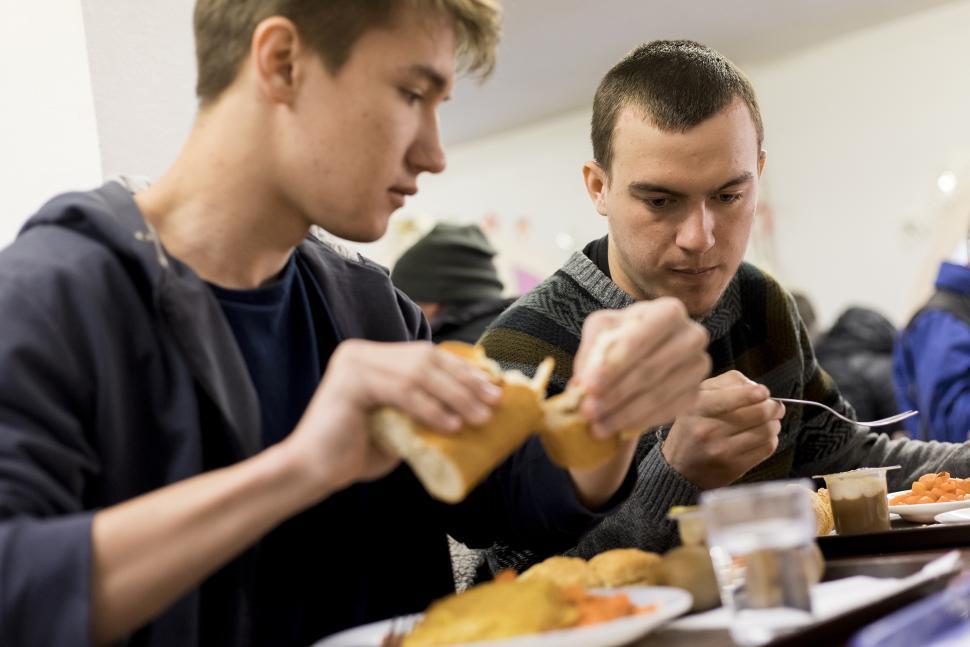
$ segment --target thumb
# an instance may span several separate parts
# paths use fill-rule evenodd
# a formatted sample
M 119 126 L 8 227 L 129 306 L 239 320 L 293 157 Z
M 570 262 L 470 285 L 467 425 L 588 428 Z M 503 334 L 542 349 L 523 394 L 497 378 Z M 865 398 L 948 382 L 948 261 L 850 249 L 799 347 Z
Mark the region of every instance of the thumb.
M 592 314 L 584 321 L 579 348 L 573 362 L 573 376 L 570 381 L 575 386 L 582 384 L 596 368 L 602 365 L 605 356 L 602 336 L 617 328 L 621 320 L 618 314 L 605 311 L 599 311 Z

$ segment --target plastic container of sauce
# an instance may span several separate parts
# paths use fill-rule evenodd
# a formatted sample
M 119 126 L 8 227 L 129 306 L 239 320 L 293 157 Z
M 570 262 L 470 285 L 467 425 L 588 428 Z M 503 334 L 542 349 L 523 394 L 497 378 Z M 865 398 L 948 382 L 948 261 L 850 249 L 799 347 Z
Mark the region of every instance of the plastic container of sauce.
M 889 467 L 861 468 L 845 472 L 818 476 L 813 478 L 823 478 L 829 492 L 836 530 L 839 535 L 857 534 L 890 530 L 887 490 L 886 471 L 901 467 L 897 465 Z

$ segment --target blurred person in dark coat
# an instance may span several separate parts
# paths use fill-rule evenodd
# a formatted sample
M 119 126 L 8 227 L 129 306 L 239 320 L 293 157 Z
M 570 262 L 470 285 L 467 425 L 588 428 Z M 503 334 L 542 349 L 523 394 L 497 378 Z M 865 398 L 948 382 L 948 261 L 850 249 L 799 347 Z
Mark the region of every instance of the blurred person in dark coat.
M 897 331 L 891 322 L 879 312 L 863 307 L 850 307 L 840 315 L 831 329 L 820 337 L 815 347 L 817 360 L 824 370 L 833 378 L 844 397 L 855 409 L 858 420 L 873 420 L 893 415 L 898 412 L 893 390 L 892 371 L 893 346 Z
M 478 226 L 439 223 L 427 234 L 406 251 L 397 261 L 391 274 L 392 282 L 419 306 L 429 321 L 434 342 L 451 341 L 476 342 L 493 319 L 514 302 L 516 298 L 502 298 L 503 286 L 493 262 L 496 251 Z

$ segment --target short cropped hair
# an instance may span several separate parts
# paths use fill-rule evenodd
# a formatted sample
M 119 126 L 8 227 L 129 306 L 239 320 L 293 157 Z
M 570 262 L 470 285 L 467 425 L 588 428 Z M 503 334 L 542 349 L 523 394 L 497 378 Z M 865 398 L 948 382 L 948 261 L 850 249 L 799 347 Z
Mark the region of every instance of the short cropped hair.
M 451 20 L 456 32 L 459 71 L 477 73 L 483 78 L 489 75 L 494 67 L 496 49 L 500 30 L 501 10 L 497 0 L 197 0 L 194 13 L 194 27 L 198 76 L 196 93 L 201 105 L 213 102 L 235 79 L 249 51 L 253 33 L 260 22 L 272 16 L 282 16 L 292 21 L 309 47 L 319 54 L 331 73 L 336 73 L 348 59 L 353 46 L 367 30 L 391 25 L 398 11 L 409 8 L 424 12 L 441 14 Z
M 640 110 L 661 130 L 669 132 L 685 132 L 722 110 L 737 98 L 741 98 L 748 107 L 755 125 L 760 147 L 764 137 L 762 117 L 751 82 L 739 68 L 718 52 L 704 45 L 688 40 L 659 40 L 641 45 L 628 54 L 604 76 L 595 94 L 591 124 L 591 136 L 594 159 L 609 174 L 613 153 L 613 135 L 618 117 L 623 108 L 632 106 Z

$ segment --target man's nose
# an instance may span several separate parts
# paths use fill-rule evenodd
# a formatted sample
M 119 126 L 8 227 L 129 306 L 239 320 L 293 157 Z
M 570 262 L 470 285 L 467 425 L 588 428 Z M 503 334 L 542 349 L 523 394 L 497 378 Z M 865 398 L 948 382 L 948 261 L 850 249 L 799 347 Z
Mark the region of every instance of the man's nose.
M 415 168 L 416 172 L 428 172 L 438 174 L 446 168 L 446 156 L 441 143 L 437 113 L 433 112 L 423 123 L 417 139 L 410 153 L 410 162 Z
M 676 243 L 680 248 L 696 254 L 700 254 L 710 250 L 715 245 L 714 228 L 714 216 L 707 207 L 705 200 L 691 210 L 680 226 L 677 235 Z

